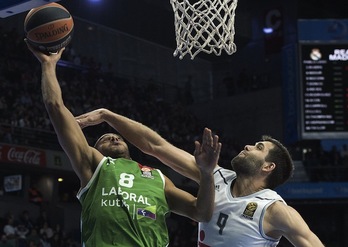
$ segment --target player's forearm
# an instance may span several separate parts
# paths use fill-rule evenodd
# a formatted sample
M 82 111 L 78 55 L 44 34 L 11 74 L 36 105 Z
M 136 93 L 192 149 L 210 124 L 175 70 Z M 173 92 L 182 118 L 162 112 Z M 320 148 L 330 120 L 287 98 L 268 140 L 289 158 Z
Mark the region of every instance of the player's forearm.
M 152 130 L 148 127 L 138 122 L 118 114 L 112 112 L 108 110 L 105 110 L 102 116 L 105 122 L 106 122 L 112 127 L 116 130 L 128 141 L 146 153 L 152 153 L 152 148 L 150 147 L 157 145 L 161 145 L 164 140 L 159 134 Z
M 196 220 L 200 222 L 206 222 L 210 221 L 211 218 L 213 213 L 214 207 L 215 192 L 213 174 L 201 174 L 199 191 L 198 192 L 196 206 L 197 215 L 196 216 Z
M 52 107 L 57 105 L 63 102 L 61 90 L 56 76 L 56 63 L 50 62 L 44 62 L 46 63 L 42 63 L 42 73 L 41 88 L 42 92 L 43 100 L 48 110 L 50 110 Z

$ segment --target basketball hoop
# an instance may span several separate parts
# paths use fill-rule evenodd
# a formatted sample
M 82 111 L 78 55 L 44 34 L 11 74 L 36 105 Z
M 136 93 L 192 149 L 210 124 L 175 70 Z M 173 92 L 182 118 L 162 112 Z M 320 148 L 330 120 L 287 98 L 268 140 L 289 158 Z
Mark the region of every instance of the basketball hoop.
M 230 55 L 236 52 L 236 47 L 234 40 L 235 29 L 234 28 L 235 10 L 237 6 L 237 0 L 199 0 L 192 4 L 187 0 L 171 0 L 171 4 L 173 8 L 177 47 L 173 55 L 177 57 L 178 53 L 181 60 L 187 53 L 190 54 L 192 61 L 199 52 L 204 52 L 209 54 L 213 53 L 219 57 L 223 49 L 228 55 Z

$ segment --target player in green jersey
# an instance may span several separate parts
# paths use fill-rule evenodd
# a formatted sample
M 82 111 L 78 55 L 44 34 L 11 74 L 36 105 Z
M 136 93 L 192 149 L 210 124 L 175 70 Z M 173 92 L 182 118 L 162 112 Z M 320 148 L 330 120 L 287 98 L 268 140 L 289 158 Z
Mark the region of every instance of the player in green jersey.
M 43 101 L 58 138 L 60 144 L 67 155 L 75 172 L 79 178 L 81 188 L 78 194 L 78 198 L 82 205 L 81 223 L 82 245 L 86 247 L 136 246 L 145 247 L 167 246 L 169 242 L 165 221 L 166 214 L 171 211 L 198 221 L 209 221 L 212 215 L 214 204 L 214 197 L 213 170 L 218 159 L 221 148 L 217 135 L 213 137 L 206 135 L 204 143 L 195 142 L 195 156 L 200 175 L 201 186 L 196 197 L 178 188 L 165 176 L 158 170 L 143 166 L 135 161 L 131 160 L 128 147 L 122 138 L 115 134 L 105 134 L 99 139 L 94 148 L 89 145 L 79 125 L 70 111 L 64 104 L 61 89 L 56 74 L 56 66 L 63 52 L 64 48 L 55 54 L 47 54 L 34 50 L 28 45 L 29 50 L 34 54 L 41 64 L 42 75 L 41 86 Z

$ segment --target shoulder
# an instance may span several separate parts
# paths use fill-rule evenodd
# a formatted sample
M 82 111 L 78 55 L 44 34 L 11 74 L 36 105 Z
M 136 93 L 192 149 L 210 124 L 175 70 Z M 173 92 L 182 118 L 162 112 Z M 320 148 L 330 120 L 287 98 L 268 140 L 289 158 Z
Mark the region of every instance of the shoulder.
M 266 213 L 265 218 L 268 223 L 274 227 L 274 229 L 286 232 L 291 225 L 301 218 L 300 214 L 292 207 L 281 201 L 277 201 L 268 207 Z
M 288 211 L 291 207 L 287 205 L 284 202 L 280 201 L 276 201 L 272 204 L 271 204 L 267 210 L 270 213 L 274 216 L 281 216 Z
M 265 199 L 269 201 L 273 204 L 276 202 L 280 202 L 284 204 L 285 205 L 287 205 L 283 198 L 275 191 L 270 189 L 264 189 L 260 191 L 255 193 L 254 195 L 263 199 Z

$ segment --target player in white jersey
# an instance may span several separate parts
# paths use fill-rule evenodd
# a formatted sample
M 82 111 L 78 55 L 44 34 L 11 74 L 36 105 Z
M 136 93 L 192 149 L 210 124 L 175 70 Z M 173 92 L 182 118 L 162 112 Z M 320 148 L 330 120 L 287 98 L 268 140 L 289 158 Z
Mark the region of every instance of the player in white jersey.
M 253 243 L 253 247 L 276 246 L 279 242 L 279 238 L 268 237 L 264 232 L 262 224 L 264 213 L 270 205 L 276 201 L 286 202 L 273 190 L 265 189 L 249 195 L 240 197 L 235 197 L 231 194 L 230 189 L 236 177 L 236 172 L 218 167 L 214 170 L 215 191 L 215 209 L 210 223 L 199 223 L 198 246 L 219 246 L 244 247 L 246 243 Z
M 287 181 L 293 173 L 293 163 L 290 155 L 286 148 L 278 141 L 266 135 L 262 140 L 252 145 L 247 145 L 237 156 L 232 159 L 231 164 L 234 171 L 224 169 L 216 165 L 214 176 L 215 190 L 215 207 L 212 219 L 208 223 L 199 223 L 198 246 L 203 247 L 272 247 L 277 245 L 281 237 L 287 238 L 295 247 L 320 247 L 324 246 L 320 240 L 310 229 L 299 213 L 293 208 L 287 205 L 284 201 L 273 189 Z M 105 109 L 99 109 L 77 117 L 77 121 L 83 126 L 95 125 L 105 121 L 119 132 L 124 138 L 144 152 L 155 157 L 179 173 L 199 183 L 200 173 L 195 164 L 194 156 L 172 145 L 151 129 L 137 122 Z M 211 130 L 206 128 L 204 132 L 205 139 L 202 140 L 202 145 L 208 145 L 212 142 L 213 136 Z

